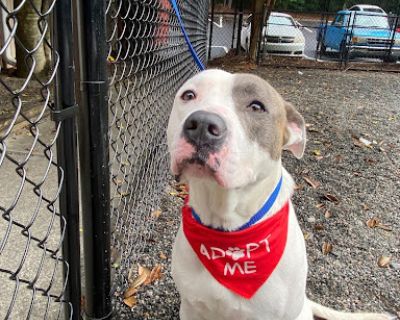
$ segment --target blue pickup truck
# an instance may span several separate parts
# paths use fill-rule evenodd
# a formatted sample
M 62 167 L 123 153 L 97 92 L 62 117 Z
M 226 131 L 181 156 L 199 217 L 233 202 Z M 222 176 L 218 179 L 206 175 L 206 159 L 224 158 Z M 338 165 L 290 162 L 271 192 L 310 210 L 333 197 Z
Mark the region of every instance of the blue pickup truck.
M 333 49 L 339 52 L 342 58 L 349 58 L 353 56 L 366 56 L 382 58 L 386 61 L 396 61 L 400 56 L 400 33 L 390 27 L 388 16 L 384 13 L 361 12 L 345 10 L 337 12 L 337 14 L 331 24 L 322 24 L 317 35 L 317 39 L 320 43 L 321 54 L 327 54 L 327 48 Z

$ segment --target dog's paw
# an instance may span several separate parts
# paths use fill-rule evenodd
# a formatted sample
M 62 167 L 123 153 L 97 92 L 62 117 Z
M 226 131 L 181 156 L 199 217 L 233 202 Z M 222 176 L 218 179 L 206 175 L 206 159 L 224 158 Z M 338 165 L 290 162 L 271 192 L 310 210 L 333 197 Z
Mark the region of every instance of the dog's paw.
M 229 247 L 227 251 L 226 249 L 226 256 L 231 256 L 234 261 L 236 261 L 245 256 L 244 251 L 244 249 L 241 249 L 237 247 Z

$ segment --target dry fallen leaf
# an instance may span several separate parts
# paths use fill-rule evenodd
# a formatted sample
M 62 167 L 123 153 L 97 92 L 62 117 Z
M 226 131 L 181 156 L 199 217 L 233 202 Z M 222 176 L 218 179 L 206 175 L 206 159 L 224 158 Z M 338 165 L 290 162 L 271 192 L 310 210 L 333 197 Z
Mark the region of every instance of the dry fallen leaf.
M 313 152 L 314 155 L 317 156 L 321 156 L 321 151 L 318 149 L 314 149 Z
M 324 208 L 325 206 L 325 204 L 323 203 L 319 203 L 314 206 L 319 209 L 320 208 Z
M 378 219 L 373 217 L 373 218 L 368 219 L 366 223 L 369 228 L 373 228 L 377 227 L 378 223 L 379 225 L 379 221 Z
M 130 287 L 137 288 L 146 282 L 147 279 L 150 275 L 151 271 L 147 268 L 140 265 L 138 267 L 138 275 L 133 281 Z
M 364 203 L 363 202 L 362 206 L 365 211 L 368 211 L 369 210 L 369 206 Z
M 159 218 L 162 212 L 161 210 L 155 210 L 151 213 L 151 217 L 157 219 Z
M 361 143 L 368 147 L 371 147 L 372 143 L 372 142 L 362 137 L 360 137 L 359 140 Z
M 162 266 L 158 264 L 151 270 L 151 272 L 145 283 L 145 284 L 149 284 L 157 280 L 161 279 L 162 275 L 161 270 L 162 270 Z
M 324 197 L 328 200 L 332 202 L 337 203 L 339 202 L 339 199 L 334 195 L 327 193 L 329 194 L 325 194 Z
M 161 252 L 160 251 L 159 256 L 162 260 L 166 260 L 167 258 L 167 256 L 163 253 L 165 252 Z
M 369 228 L 380 228 L 386 231 L 392 231 L 392 227 L 391 229 L 390 225 L 382 224 L 379 219 L 372 217 L 366 223 Z
M 128 298 L 136 294 L 138 290 L 136 287 L 131 286 L 125 291 L 124 296 L 124 298 Z
M 391 259 L 391 257 L 389 256 L 381 256 L 380 258 L 379 256 L 378 263 L 377 261 L 379 267 L 383 268 L 387 268 L 389 266 Z
M 298 191 L 296 190 L 302 190 L 304 187 L 304 185 L 302 184 L 295 184 L 294 189 L 294 190 Z
M 129 297 L 124 299 L 123 302 L 130 308 L 134 307 L 137 303 L 137 300 L 135 296 L 131 296 Z
M 306 176 L 304 176 L 303 179 L 314 189 L 318 188 L 320 185 L 320 183 L 314 179 Z
M 325 242 L 324 242 L 322 246 L 322 253 L 325 255 L 329 254 L 331 252 L 333 247 L 331 243 Z
M 332 217 L 332 213 L 328 210 L 326 210 L 324 214 L 325 218 L 328 219 Z
M 305 240 L 307 241 L 308 240 L 312 238 L 312 233 L 306 232 L 303 234 Z
M 315 230 L 320 231 L 324 230 L 324 225 L 320 223 L 316 223 L 314 226 Z
M 142 266 L 139 263 L 138 266 L 138 272 L 139 276 L 144 275 L 149 275 L 151 271 L 146 267 Z
M 353 137 L 352 140 L 353 140 L 353 144 L 358 147 L 361 148 L 365 147 L 365 145 L 357 139 Z
M 124 303 L 131 308 L 136 305 L 137 299 L 133 296 L 137 293 L 140 286 L 149 284 L 161 278 L 162 274 L 161 273 L 162 268 L 161 265 L 156 265 L 151 271 L 146 267 L 138 265 L 138 275 L 131 283 L 130 287 L 125 291 L 124 296 Z M 132 276 L 131 273 L 132 269 L 131 268 L 128 278 L 129 280 Z
M 377 226 L 377 227 L 382 229 L 386 231 L 390 231 L 394 230 L 388 225 L 384 225 L 386 224 L 379 223 Z

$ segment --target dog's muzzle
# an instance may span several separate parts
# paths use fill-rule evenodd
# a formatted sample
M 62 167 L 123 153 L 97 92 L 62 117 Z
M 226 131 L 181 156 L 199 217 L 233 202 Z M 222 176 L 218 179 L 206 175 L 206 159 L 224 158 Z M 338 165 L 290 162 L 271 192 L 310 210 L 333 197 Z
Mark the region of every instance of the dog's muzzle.
M 193 145 L 197 150 L 201 149 L 205 151 L 217 151 L 222 145 L 227 135 L 227 127 L 225 122 L 218 114 L 202 111 L 196 111 L 189 116 L 184 123 L 183 128 L 183 135 L 189 143 Z

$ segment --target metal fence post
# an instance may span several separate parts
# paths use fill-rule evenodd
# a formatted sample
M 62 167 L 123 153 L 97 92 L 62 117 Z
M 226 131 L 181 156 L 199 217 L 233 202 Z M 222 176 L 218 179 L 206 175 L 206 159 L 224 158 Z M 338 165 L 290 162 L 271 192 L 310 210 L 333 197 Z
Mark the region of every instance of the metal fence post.
M 392 27 L 391 33 L 392 33 L 391 37 L 390 46 L 388 52 L 388 58 L 387 58 L 389 62 L 393 62 L 391 57 L 392 55 L 392 50 L 395 42 L 396 34 L 396 29 L 399 22 L 399 15 L 398 12 L 394 20 Z
M 321 47 L 324 42 L 325 38 L 326 31 L 328 24 L 329 18 L 329 14 L 330 0 L 324 0 L 324 5 L 321 9 L 323 13 L 321 16 L 318 32 L 319 36 L 318 37 L 316 49 L 317 53 L 316 56 L 316 60 L 320 59 L 322 55 L 321 52 Z M 323 30 L 322 28 L 323 25 Z
M 110 293 L 111 289 L 110 272 L 110 187 L 108 129 L 107 68 L 106 17 L 106 0 L 91 0 L 89 1 L 79 1 L 77 6 L 78 32 L 80 47 L 80 71 L 81 83 L 79 123 L 79 145 L 82 211 L 84 243 L 85 279 L 85 310 L 86 318 L 93 319 L 110 319 L 112 310 Z
M 243 0 L 238 0 L 240 1 L 239 8 L 239 17 L 237 35 L 237 40 L 236 55 L 238 55 L 240 54 L 241 46 L 241 33 L 243 21 Z
M 63 174 L 59 174 L 59 178 L 62 183 L 62 187 L 59 201 L 61 217 L 66 221 L 61 223 L 62 227 L 66 223 L 65 237 L 63 243 L 63 256 L 69 266 L 64 266 L 64 278 L 68 281 L 66 289 L 65 298 L 69 302 L 72 307 L 72 312 L 66 308 L 66 319 L 72 319 L 76 320 L 80 319 L 81 288 L 80 268 L 79 205 L 78 173 L 77 164 L 78 158 L 76 132 L 76 115 L 77 107 L 75 98 L 74 71 L 73 40 L 72 13 L 71 0 L 58 0 L 55 5 L 54 34 L 54 42 L 58 53 L 59 63 L 56 79 L 56 108 L 52 115 L 54 121 L 62 121 L 59 138 L 57 140 L 57 159 L 58 163 L 63 170 Z
M 235 37 L 236 23 L 238 10 L 237 1 L 238 0 L 234 0 L 235 11 L 234 12 L 233 23 L 232 34 L 231 49 L 235 48 L 234 47 L 235 41 Z
M 211 0 L 211 15 L 210 28 L 209 41 L 208 56 L 208 60 L 211 60 L 211 56 L 213 32 L 214 17 L 215 1 L 213 0 Z

